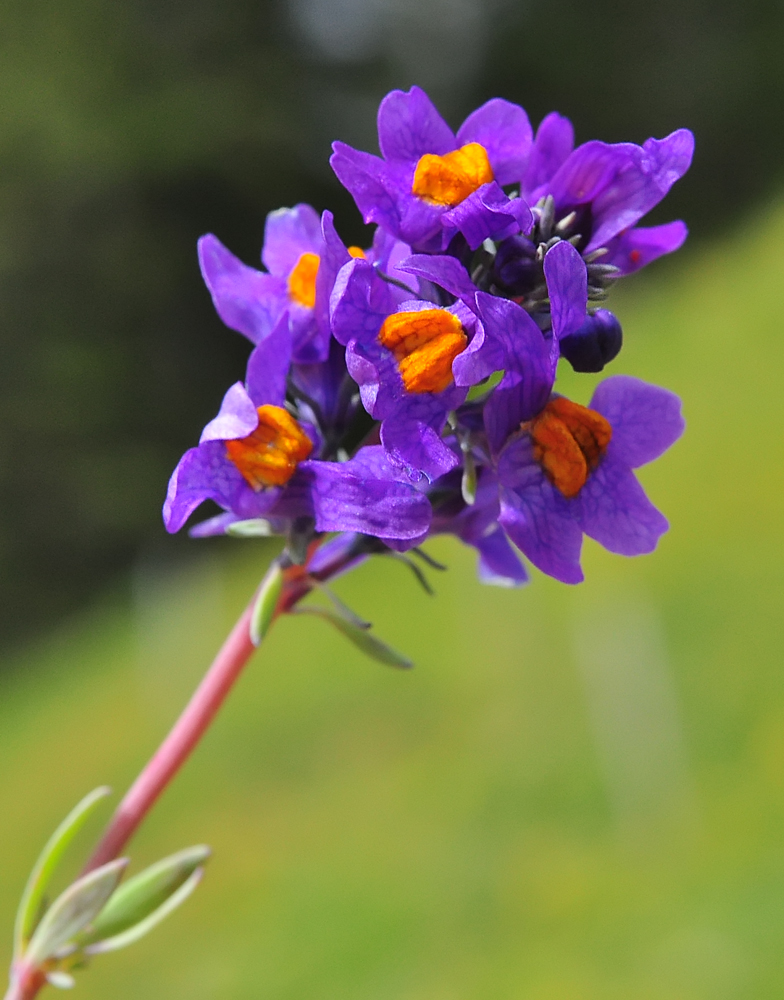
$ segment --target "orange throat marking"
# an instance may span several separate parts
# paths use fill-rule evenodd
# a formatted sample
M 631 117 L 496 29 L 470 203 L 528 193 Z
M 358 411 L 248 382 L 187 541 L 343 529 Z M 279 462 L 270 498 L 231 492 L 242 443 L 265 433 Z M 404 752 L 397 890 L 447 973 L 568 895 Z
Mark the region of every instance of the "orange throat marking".
M 484 184 L 494 180 L 494 175 L 485 148 L 478 143 L 471 143 L 445 155 L 425 154 L 418 161 L 414 176 L 411 193 L 433 204 L 451 207 L 458 205 Z
M 577 496 L 587 480 L 589 473 L 597 467 L 612 437 L 612 427 L 600 413 L 558 396 L 549 402 L 538 416 L 521 427 L 532 435 L 534 457 L 555 487 L 567 498 L 573 498 Z
M 228 457 L 253 489 L 257 492 L 266 487 L 283 486 L 291 479 L 299 463 L 308 458 L 313 448 L 313 444 L 299 424 L 284 408 L 272 405 L 264 405 L 257 409 L 259 423 L 255 430 L 244 438 L 226 441 L 226 452 Z
M 316 280 L 320 262 L 319 255 L 307 251 L 301 255 L 288 277 L 288 291 L 291 299 L 301 305 L 312 309 L 315 305 L 316 291 Z
M 385 319 L 378 336 L 378 341 L 393 353 L 406 390 L 411 393 L 441 392 L 453 383 L 452 362 L 467 347 L 468 339 L 457 317 L 443 309 L 427 309 L 419 311 L 393 313 Z

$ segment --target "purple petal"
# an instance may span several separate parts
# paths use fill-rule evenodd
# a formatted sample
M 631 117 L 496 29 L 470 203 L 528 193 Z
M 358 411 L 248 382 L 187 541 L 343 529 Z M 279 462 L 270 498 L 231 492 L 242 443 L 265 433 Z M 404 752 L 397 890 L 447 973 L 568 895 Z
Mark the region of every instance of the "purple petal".
M 200 538 L 220 536 L 225 534 L 228 527 L 240 520 L 236 515 L 226 512 L 207 519 L 191 527 L 188 532 L 189 536 L 193 538 Z
M 408 478 L 400 468 L 392 464 L 384 448 L 379 445 L 369 445 L 361 448 L 348 462 L 343 464 L 350 469 L 352 474 L 362 479 L 380 479 L 401 482 L 410 485 Z
M 447 210 L 444 206 L 432 204 L 412 194 L 408 190 L 398 193 L 396 202 L 400 220 L 398 230 L 395 234 L 412 248 L 425 251 L 438 250 L 442 248 L 443 238 L 441 220 Z
M 456 258 L 447 255 L 439 256 L 423 254 L 414 254 L 401 261 L 398 265 L 399 270 L 431 281 L 451 294 L 461 299 L 468 304 L 472 304 L 477 290 L 470 278 L 466 269 Z
M 510 200 L 495 181 L 481 186 L 456 206 L 442 215 L 441 223 L 445 230 L 444 241 L 447 245 L 456 232 L 462 232 L 471 249 L 475 250 L 488 238 L 502 240 L 521 231 L 529 231 L 533 223 L 533 217 L 526 203 L 518 198 Z
M 674 221 L 667 224 L 651 227 L 635 227 L 621 234 L 607 244 L 608 254 L 601 261 L 620 268 L 622 274 L 631 274 L 661 256 L 673 252 L 682 246 L 688 234 L 688 229 L 683 221 Z
M 340 343 L 346 345 L 354 338 L 363 343 L 374 341 L 386 316 L 395 311 L 395 302 L 389 290 L 389 285 L 375 274 L 373 267 L 367 260 L 357 258 L 350 261 L 338 273 L 331 296 L 330 311 L 333 334 Z
M 596 388 L 589 405 L 608 420 L 612 428 L 612 436 L 607 455 L 635 469 L 657 458 L 681 436 L 685 427 L 679 397 L 668 390 L 629 376 L 617 375 L 603 380 Z
M 539 470 L 538 482 L 520 493 L 502 486 L 501 493 L 501 511 L 499 522 L 511 540 L 538 569 L 564 583 L 575 584 L 583 580 L 580 560 L 582 532 L 572 513 L 569 503 L 549 482 Z
M 558 208 L 566 208 L 591 202 L 604 190 L 621 170 L 641 155 L 641 148 L 630 143 L 613 145 L 595 140 L 581 145 L 570 154 L 552 178 L 549 187 Z
M 248 361 L 246 376 L 247 392 L 255 408 L 267 404 L 282 406 L 285 400 L 287 375 L 292 355 L 292 338 L 286 315 L 278 323 L 272 333 L 253 350 Z M 233 437 L 240 437 L 245 435 L 233 435 Z
M 474 142 L 481 144 L 487 152 L 496 181 L 502 186 L 520 181 L 532 146 L 533 132 L 527 115 L 523 108 L 500 98 L 494 98 L 484 104 L 467 118 L 457 133 L 457 145 L 461 146 Z
M 309 204 L 299 204 L 292 208 L 282 208 L 270 213 L 266 218 L 264 244 L 262 252 L 262 261 L 271 274 L 287 278 L 303 253 L 310 252 L 320 255 L 322 250 L 321 222 L 317 212 Z
M 581 525 L 584 532 L 612 552 L 628 556 L 644 554 L 653 551 L 660 537 L 668 528 L 668 521 L 651 503 L 631 470 L 623 462 L 612 458 L 609 451 L 597 470 L 590 475 L 580 494 Z
M 395 193 L 388 188 L 385 165 L 381 159 L 371 154 L 356 150 L 342 142 L 335 142 L 332 147 L 334 151 L 330 161 L 333 170 L 344 187 L 352 194 L 365 223 L 374 222 L 383 226 L 395 235 L 399 235 L 400 219 Z
M 522 191 L 525 197 L 533 196 L 532 201 L 538 200 L 539 195 L 538 188 L 547 185 L 572 151 L 574 146 L 574 131 L 571 122 L 557 113 L 553 112 L 543 119 L 538 128 L 526 170 L 523 178 Z
M 661 140 L 650 139 L 620 167 L 610 183 L 598 195 L 592 204 L 593 230 L 586 252 L 604 246 L 606 242 L 632 226 L 645 214 L 663 199 L 673 184 L 688 170 L 693 156 L 694 138 L 689 130 L 681 129 Z
M 259 420 L 255 404 L 241 382 L 237 382 L 225 393 L 218 416 L 206 425 L 201 435 L 200 442 L 233 440 L 243 438 L 256 429 Z
M 365 554 L 349 558 L 352 550 L 361 537 L 358 533 L 346 532 L 338 535 L 324 542 L 316 551 L 308 563 L 308 570 L 312 573 L 328 573 L 330 579 L 334 579 L 365 561 L 369 557 Z M 341 567 L 339 571 L 335 571 L 336 565 Z
M 557 361 L 557 350 L 553 341 L 548 343 L 532 318 L 516 303 L 480 291 L 476 298 L 486 335 L 500 345 L 504 356 L 502 366 L 507 372 L 484 406 L 485 427 L 491 447 L 495 451 L 500 450 L 510 433 L 518 428 L 520 424 L 536 415 L 547 402 L 553 386 Z
M 528 575 L 508 541 L 503 529 L 497 528 L 495 531 L 479 539 L 476 544 L 479 553 L 478 576 L 482 583 L 504 587 L 516 587 L 528 582 Z
M 179 531 L 190 515 L 203 501 L 210 499 L 237 515 L 240 519 L 263 516 L 275 502 L 280 492 L 276 489 L 254 492 L 235 467 L 226 457 L 224 444 L 220 441 L 209 441 L 186 452 L 171 477 L 163 510 L 163 516 L 166 530 L 172 533 Z
M 463 401 L 458 398 L 445 403 L 444 398 L 449 394 L 449 390 L 436 396 L 425 394 L 404 400 L 398 409 L 382 422 L 381 441 L 391 461 L 401 467 L 412 481 L 418 481 L 424 476 L 431 482 L 448 472 L 458 464 L 458 459 L 440 436 L 448 410 Z M 462 389 L 462 396 L 465 397 L 466 391 Z
M 290 303 L 285 280 L 256 270 L 244 264 L 237 258 L 212 234 L 200 238 L 198 245 L 199 261 L 203 277 L 212 297 L 217 312 L 226 325 L 248 337 L 253 343 L 257 343 L 267 336 Z
M 418 540 L 427 532 L 432 514 L 428 499 L 409 485 L 389 480 L 363 478 L 360 468 L 353 470 L 351 463 L 305 462 L 299 467 L 312 477 L 313 487 L 312 495 L 317 531 L 354 531 L 382 538 Z
M 381 102 L 378 114 L 378 132 L 380 149 L 386 160 L 397 160 L 416 161 L 426 153 L 441 155 L 454 150 L 457 146 L 454 135 L 424 91 L 414 85 L 408 93 L 398 90 L 390 92 Z
M 560 241 L 546 253 L 544 260 L 544 272 L 551 304 L 552 330 L 557 341 L 580 328 L 585 321 L 587 312 L 587 273 L 585 264 L 576 248 L 566 241 Z

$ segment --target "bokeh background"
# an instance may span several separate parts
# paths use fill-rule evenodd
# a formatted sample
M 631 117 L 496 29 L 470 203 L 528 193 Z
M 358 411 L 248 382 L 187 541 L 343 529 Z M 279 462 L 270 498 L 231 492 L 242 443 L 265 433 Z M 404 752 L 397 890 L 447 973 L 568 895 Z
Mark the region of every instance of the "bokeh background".
M 587 544 L 587 583 L 570 590 L 538 575 L 525 591 L 499 592 L 476 584 L 472 555 L 443 539 L 431 551 L 450 566 L 426 600 L 398 564 L 371 563 L 340 583 L 341 594 L 418 664 L 405 676 L 368 663 L 318 621 L 283 621 L 254 662 L 210 735 L 133 844 L 140 864 L 192 842 L 208 841 L 217 853 L 199 893 L 150 939 L 84 973 L 77 988 L 84 997 L 476 1000 L 726 1000 L 780 998 L 784 972 L 784 676 L 782 649 L 784 443 L 779 401 L 784 371 L 781 300 L 784 295 L 784 4 L 660 0 L 657 4 L 515 0 L 124 0 L 5 0 L 0 18 L 0 918 L 9 946 L 14 906 L 39 845 L 78 797 L 104 781 L 122 791 L 160 739 L 246 600 L 273 550 L 264 543 L 174 540 L 163 533 L 159 509 L 170 470 L 243 370 L 248 345 L 218 322 L 196 268 L 195 239 L 211 230 L 249 263 L 257 262 L 266 212 L 301 200 L 333 210 L 346 241 L 363 242 L 363 226 L 326 164 L 333 137 L 373 149 L 377 101 L 391 87 L 425 86 L 453 124 L 493 94 L 523 103 L 535 123 L 554 107 L 574 119 L 579 139 L 642 140 L 686 124 L 697 133 L 696 161 L 654 219 L 685 218 L 693 232 L 686 249 L 625 282 L 611 301 L 624 322 L 627 344 L 613 367 L 679 391 L 689 424 L 686 438 L 642 478 L 673 524 L 655 555 L 627 562 Z M 562 388 L 586 403 L 593 380 L 563 372 Z

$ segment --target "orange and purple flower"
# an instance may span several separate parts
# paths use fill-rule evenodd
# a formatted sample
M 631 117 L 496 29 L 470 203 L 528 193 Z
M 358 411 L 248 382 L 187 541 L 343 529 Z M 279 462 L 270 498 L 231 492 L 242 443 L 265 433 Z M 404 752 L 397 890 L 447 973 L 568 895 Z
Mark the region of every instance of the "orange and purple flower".
M 249 360 L 246 383 L 238 382 L 227 391 L 218 416 L 205 426 L 199 445 L 186 452 L 172 475 L 164 508 L 164 522 L 169 532 L 179 531 L 196 508 L 210 499 L 226 512 L 197 529 L 198 534 L 222 533 L 234 521 L 263 518 L 282 534 L 296 521 L 310 521 L 317 532 L 351 531 L 393 541 L 403 547 L 417 544 L 427 533 L 432 511 L 426 498 L 398 477 L 379 446 L 363 447 L 348 461 L 321 460 L 325 438 L 286 397 L 292 338 L 284 316 L 270 335 L 256 347 Z
M 508 198 L 502 187 L 519 181 L 529 157 L 534 135 L 524 109 L 501 99 L 491 100 L 471 114 L 454 134 L 426 95 L 418 86 L 408 92 L 393 91 L 382 100 L 378 115 L 378 138 L 383 159 L 336 141 L 330 163 L 338 177 L 353 196 L 365 222 L 375 222 L 402 241 L 421 251 L 443 251 L 457 233 L 461 233 L 474 250 L 487 238 L 497 239 L 530 229 L 533 219 L 527 204 L 520 197 Z

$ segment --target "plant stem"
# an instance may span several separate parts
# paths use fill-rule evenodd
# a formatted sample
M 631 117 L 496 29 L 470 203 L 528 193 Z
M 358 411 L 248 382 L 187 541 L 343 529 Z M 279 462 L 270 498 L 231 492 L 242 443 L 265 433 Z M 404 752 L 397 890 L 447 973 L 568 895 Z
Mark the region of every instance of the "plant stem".
M 129 790 L 115 812 L 110 823 L 84 869 L 85 873 L 97 868 L 118 856 L 163 791 L 188 758 L 206 731 L 255 649 L 249 635 L 249 625 L 254 601 L 252 600 L 237 622 L 215 658 L 211 666 L 172 729 Z
M 23 966 L 13 970 L 8 988 L 4 1000 L 32 1000 L 46 983 L 45 973 L 38 970 Z

